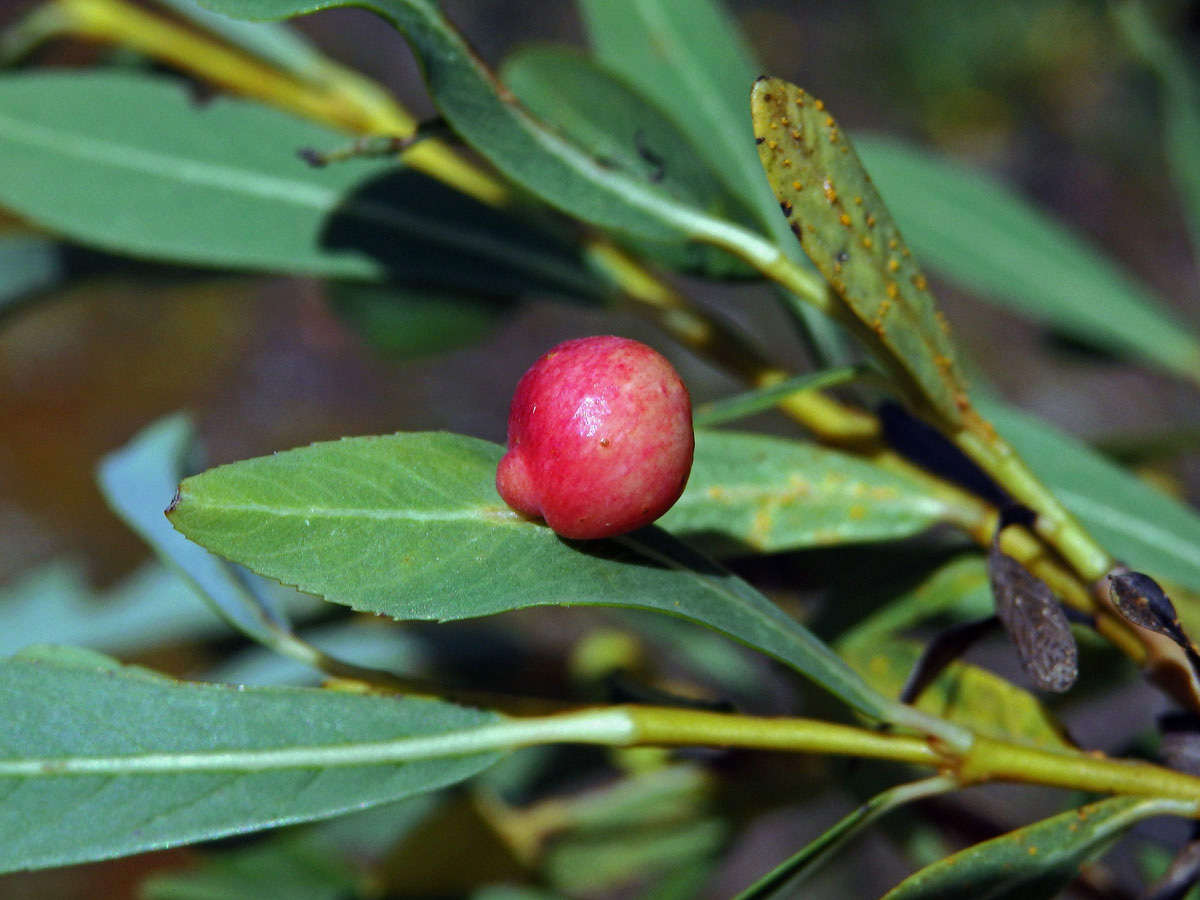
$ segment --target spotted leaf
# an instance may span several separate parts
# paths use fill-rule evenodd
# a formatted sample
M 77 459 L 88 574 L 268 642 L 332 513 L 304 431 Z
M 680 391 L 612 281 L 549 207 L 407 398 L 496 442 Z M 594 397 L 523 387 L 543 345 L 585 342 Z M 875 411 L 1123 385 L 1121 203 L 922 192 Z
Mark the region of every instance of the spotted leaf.
M 965 382 L 957 366 L 953 342 L 924 277 L 846 136 L 821 102 L 783 80 L 764 77 L 756 81 L 752 94 L 752 116 L 760 159 L 782 211 L 807 255 L 837 292 L 856 321 L 880 343 L 930 407 L 951 426 L 957 424 L 968 404 Z

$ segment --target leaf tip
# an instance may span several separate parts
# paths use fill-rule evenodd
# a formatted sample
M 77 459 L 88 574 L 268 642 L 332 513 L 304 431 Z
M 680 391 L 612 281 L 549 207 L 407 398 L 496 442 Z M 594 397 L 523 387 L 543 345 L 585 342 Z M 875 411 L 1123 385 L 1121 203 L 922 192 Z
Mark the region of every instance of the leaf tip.
M 164 511 L 164 514 L 169 520 L 177 509 L 182 501 L 181 491 L 181 487 L 177 487 L 172 499 L 167 507 Z

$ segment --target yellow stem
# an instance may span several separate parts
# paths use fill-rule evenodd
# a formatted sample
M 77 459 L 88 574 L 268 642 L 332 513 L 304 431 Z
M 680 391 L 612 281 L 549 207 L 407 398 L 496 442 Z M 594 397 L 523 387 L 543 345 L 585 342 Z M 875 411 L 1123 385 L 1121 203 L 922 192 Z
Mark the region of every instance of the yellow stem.
M 1016 782 L 1110 794 L 1172 797 L 1196 804 L 1196 815 L 1200 815 L 1200 778 L 1146 762 L 1114 759 L 1091 753 L 1046 750 L 977 735 L 969 747 L 959 750 L 941 745 L 926 738 L 880 732 L 815 720 L 783 718 L 775 719 L 651 707 L 625 707 L 633 721 L 631 744 L 666 746 L 722 746 L 875 758 L 932 767 L 957 779 L 963 785 L 991 782 Z
M 63 27 L 82 38 L 128 47 L 236 93 L 253 98 L 337 129 L 353 133 L 407 136 L 415 130 L 416 120 L 378 86 L 363 77 L 329 61 L 313 73 L 313 80 L 293 77 L 241 51 L 120 0 L 54 0 L 63 13 Z M 407 165 L 494 206 L 508 203 L 511 195 L 503 182 L 458 156 L 442 140 L 421 141 L 401 154 Z

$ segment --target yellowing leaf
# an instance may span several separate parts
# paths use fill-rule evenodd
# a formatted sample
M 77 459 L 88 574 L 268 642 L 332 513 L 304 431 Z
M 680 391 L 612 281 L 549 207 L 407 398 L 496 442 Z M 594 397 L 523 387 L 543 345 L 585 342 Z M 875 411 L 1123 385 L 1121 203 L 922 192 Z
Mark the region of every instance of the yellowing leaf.
M 927 403 L 949 424 L 956 424 L 968 403 L 965 382 L 958 368 L 948 325 L 937 308 L 924 276 L 848 140 L 822 102 L 783 80 L 763 77 L 754 86 L 751 103 L 755 135 L 761 162 L 780 206 L 807 255 L 835 289 L 857 321 L 880 342 Z

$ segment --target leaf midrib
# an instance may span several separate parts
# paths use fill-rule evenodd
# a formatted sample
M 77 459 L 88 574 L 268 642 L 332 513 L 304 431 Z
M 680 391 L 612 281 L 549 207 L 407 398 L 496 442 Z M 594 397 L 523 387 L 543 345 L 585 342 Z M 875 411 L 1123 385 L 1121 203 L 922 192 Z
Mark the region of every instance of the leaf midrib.
M 303 507 L 271 505 L 259 503 L 218 501 L 183 497 L 181 507 L 216 512 L 244 513 L 289 518 L 310 519 L 346 518 L 385 521 L 428 522 L 484 521 L 514 523 L 526 521 L 515 512 L 499 504 L 484 506 L 465 506 L 457 509 L 429 510 L 401 509 L 386 509 L 363 507 Z

